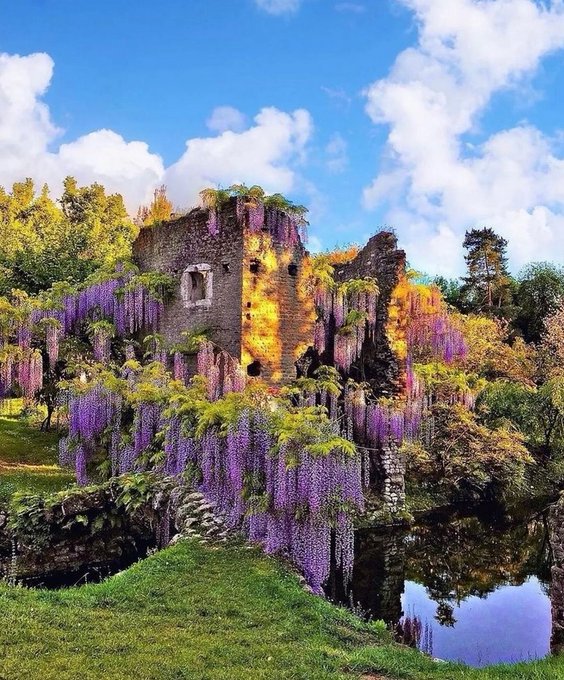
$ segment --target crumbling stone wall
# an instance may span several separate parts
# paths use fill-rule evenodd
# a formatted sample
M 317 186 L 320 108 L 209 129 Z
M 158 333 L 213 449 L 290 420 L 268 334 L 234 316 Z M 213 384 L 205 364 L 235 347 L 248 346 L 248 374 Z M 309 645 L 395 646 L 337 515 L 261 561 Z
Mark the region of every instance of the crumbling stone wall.
M 396 288 L 405 274 L 406 263 L 405 252 L 397 249 L 397 238 L 391 232 L 380 232 L 371 238 L 366 245 L 350 263 L 340 266 L 336 270 L 336 278 L 341 281 L 357 278 L 372 277 L 377 280 L 379 291 L 376 318 L 376 330 L 373 337 L 367 337 L 363 346 L 362 357 L 351 366 L 350 377 L 360 382 L 368 382 L 376 396 L 385 397 L 398 396 L 404 389 L 405 364 L 393 350 L 387 332 L 390 305 Z M 372 484 L 374 489 L 382 494 L 386 508 L 393 513 L 400 511 L 405 506 L 405 462 L 394 442 L 370 451 Z
M 304 246 L 299 242 L 292 248 L 275 242 L 269 233 L 250 234 L 237 219 L 236 202 L 233 198 L 221 210 L 221 224 L 218 235 L 210 235 L 207 223 L 208 211 L 197 209 L 176 220 L 142 230 L 133 247 L 134 259 L 142 271 L 160 271 L 170 275 L 178 282 L 175 294 L 165 308 L 159 331 L 170 344 L 182 342 L 182 332 L 207 329 L 214 343 L 242 362 L 244 369 L 258 361 L 261 377 L 275 383 L 286 382 L 296 377 L 295 362 L 313 341 L 314 304 L 304 285 L 304 264 L 307 260 Z
M 220 234 L 210 235 L 207 223 L 207 211 L 196 209 L 176 220 L 153 227 L 142 229 L 133 247 L 134 259 L 142 271 L 157 271 L 169 274 L 178 282 L 173 299 L 166 305 L 159 329 L 168 343 L 182 342 L 182 332 L 209 329 L 214 342 L 235 357 L 241 357 L 241 309 L 242 289 L 243 231 L 237 220 L 235 204 L 232 200 L 222 211 Z M 182 276 L 195 266 L 213 278 L 211 299 L 208 304 L 191 304 L 186 302 L 181 290 Z
M 137 484 L 126 478 L 115 478 L 97 487 L 79 488 L 69 492 L 45 498 L 32 496 L 15 509 L 0 509 L 0 578 L 32 585 L 37 583 L 66 584 L 68 579 L 98 570 L 103 574 L 126 567 L 147 553 L 149 549 L 165 547 L 172 538 L 191 538 L 203 542 L 224 542 L 230 535 L 225 519 L 203 495 L 189 486 L 171 478 L 163 478 L 147 474 L 136 476 Z
M 149 502 L 138 507 L 135 512 L 129 513 L 115 504 L 116 489 L 110 484 L 96 488 L 76 491 L 58 502 L 47 505 L 36 514 L 24 531 L 11 527 L 7 511 L 0 511 L 0 577 L 31 581 L 47 577 L 51 578 L 88 569 L 131 563 L 157 544 L 158 515 Z
M 296 362 L 313 342 L 313 330 L 315 319 L 315 311 L 312 296 L 307 291 L 308 257 L 302 244 L 298 243 L 291 249 L 273 241 L 269 234 L 247 234 L 245 238 L 243 275 L 242 363 L 245 368 L 254 362 L 260 362 L 260 376 L 273 383 L 288 382 L 297 377 Z
M 320 362 L 312 348 L 315 311 L 312 296 L 306 285 L 309 259 L 302 243 L 290 248 L 274 242 L 269 233 L 250 234 L 237 219 L 236 202 L 233 198 L 221 211 L 221 227 L 218 235 L 210 235 L 207 225 L 207 211 L 195 210 L 177 220 L 159 226 L 143 229 L 134 246 L 134 257 L 141 269 L 165 272 L 177 279 L 177 290 L 173 300 L 166 306 L 159 330 L 169 343 L 181 342 L 183 331 L 208 329 L 214 343 L 241 361 L 244 369 L 273 383 L 289 382 L 296 377 L 298 365 L 302 373 L 313 370 Z M 373 237 L 351 262 L 337 267 L 334 276 L 340 281 L 370 276 L 376 278 L 379 286 L 376 332 L 365 340 L 361 358 L 351 366 L 350 377 L 360 382 L 369 382 L 376 396 L 390 397 L 398 395 L 404 387 L 405 365 L 392 349 L 387 329 L 393 293 L 405 272 L 405 253 L 397 248 L 397 239 L 391 232 L 381 232 Z M 382 491 L 387 506 L 394 512 L 402 508 L 405 500 L 404 464 L 394 446 L 371 453 L 375 490 Z M 192 280 L 197 291 L 183 289 Z M 191 278 L 192 274 L 205 276 L 203 280 Z M 197 299 L 203 290 L 207 293 L 204 299 Z
M 387 509 L 392 513 L 396 513 L 404 508 L 406 496 L 405 487 L 405 480 L 406 468 L 405 459 L 394 442 L 390 442 L 387 446 L 382 447 L 378 454 L 378 460 L 379 474 L 382 481 L 382 491 L 384 503 Z
M 392 349 L 387 334 L 387 325 L 393 292 L 405 272 L 406 258 L 404 251 L 397 249 L 397 239 L 392 232 L 380 232 L 371 238 L 366 245 L 351 262 L 336 268 L 335 276 L 337 280 L 344 281 L 356 278 L 372 277 L 377 280 L 379 291 L 376 318 L 376 331 L 374 337 L 367 339 L 363 348 L 362 357 L 351 366 L 350 377 L 360 382 L 369 382 L 375 395 L 387 397 L 397 395 L 403 387 L 403 375 L 404 367 Z

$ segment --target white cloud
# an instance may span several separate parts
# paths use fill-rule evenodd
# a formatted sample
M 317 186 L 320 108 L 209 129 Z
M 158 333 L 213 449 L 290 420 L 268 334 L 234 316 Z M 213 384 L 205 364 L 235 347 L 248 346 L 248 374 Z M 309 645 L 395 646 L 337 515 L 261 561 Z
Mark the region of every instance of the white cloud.
M 348 164 L 348 145 L 346 141 L 339 133 L 333 134 L 325 148 L 326 158 L 327 156 L 326 165 L 329 171 L 336 174 L 343 172 L 346 168 Z
M 119 192 L 124 196 L 131 211 L 148 200 L 154 186 L 162 179 L 164 169 L 161 158 L 155 154 L 150 153 L 148 145 L 140 141 L 127 142 L 118 134 L 110 130 L 103 129 L 85 135 L 70 143 L 61 145 L 57 155 L 58 164 L 63 171 L 63 175 L 71 175 L 77 177 L 85 185 L 96 181 L 115 192 Z
M 255 0 L 256 6 L 268 13 L 276 16 L 286 14 L 291 14 L 296 12 L 300 7 L 302 3 L 302 0 Z
M 0 185 L 8 186 L 29 176 L 33 178 L 38 186 L 46 182 L 57 192 L 65 175 L 74 174 L 82 183 L 101 182 L 110 190 L 122 192 L 131 211 L 150 196 L 153 187 L 162 177 L 164 170 L 160 157 L 149 152 L 148 146 L 142 142 L 126 142 L 120 135 L 108 130 L 99 130 L 62 145 L 55 153 L 49 150 L 62 133 L 51 120 L 49 109 L 41 98 L 48 89 L 53 73 L 53 61 L 47 54 L 40 53 L 27 56 L 0 54 L 0 172 Z
M 42 99 L 50 84 L 53 73 L 53 60 L 46 54 L 35 54 L 24 57 L 0 53 L 0 185 L 10 187 L 13 182 L 32 176 L 38 186 L 47 181 L 56 196 L 65 175 L 74 175 L 80 183 L 100 182 L 110 191 L 123 193 L 129 212 L 135 213 L 139 204 L 149 201 L 155 187 L 163 182 L 169 185 L 169 193 L 175 204 L 188 207 L 195 202 L 201 189 L 207 186 L 227 186 L 235 182 L 260 183 L 270 192 L 289 192 L 303 182 L 296 172 L 305 158 L 313 127 L 311 115 L 305 109 L 287 113 L 274 108 L 263 108 L 246 130 L 244 115 L 229 107 L 220 107 L 212 112 L 207 125 L 221 134 L 204 138 L 188 139 L 185 151 L 178 161 L 166 169 L 160 156 L 152 152 L 144 141 L 128 141 L 112 130 L 97 130 L 56 147 L 57 139 L 62 133 L 51 120 L 49 109 Z
M 352 99 L 343 88 L 334 88 L 323 86 L 321 86 L 321 89 L 330 99 L 346 108 L 348 108 L 352 102 Z
M 183 204 L 196 198 L 199 190 L 207 186 L 228 186 L 233 183 L 260 183 L 266 191 L 286 193 L 295 188 L 297 176 L 294 168 L 304 159 L 307 144 L 314 129 L 310 114 L 302 109 L 287 114 L 275 108 L 263 108 L 254 119 L 254 125 L 240 134 L 229 130 L 215 137 L 189 139 L 186 143 L 186 150 L 179 160 L 165 171 L 165 181 L 172 199 Z
M 213 132 L 223 133 L 228 130 L 239 132 L 246 127 L 246 116 L 236 108 L 229 106 L 219 106 L 214 109 L 206 122 L 207 127 Z
M 413 251 L 416 265 L 432 270 L 455 271 L 461 264 L 460 246 L 465 228 L 487 224 L 509 239 L 512 264 L 516 268 L 533 259 L 564 259 L 564 161 L 558 157 L 556 143 L 531 125 L 523 124 L 494 134 L 473 147 L 465 143 L 467 134 L 476 132 L 479 117 L 498 90 L 512 88 L 518 92 L 529 87 L 525 79 L 532 77 L 543 57 L 564 46 L 564 3 L 556 0 L 545 6 L 532 0 L 401 0 L 416 16 L 420 33 L 417 45 L 400 52 L 387 78 L 373 83 L 366 91 L 367 111 L 374 123 L 390 126 L 383 169 L 364 191 L 364 204 L 370 209 L 388 202 L 391 206 L 388 220 L 396 223 L 405 245 Z
M 0 54 L 0 183 L 10 177 L 17 176 L 33 167 L 35 160 L 43 155 L 49 143 L 58 135 L 59 131 L 51 121 L 48 108 L 40 99 L 49 86 L 53 70 L 53 62 L 47 54 L 35 54 L 23 57 Z

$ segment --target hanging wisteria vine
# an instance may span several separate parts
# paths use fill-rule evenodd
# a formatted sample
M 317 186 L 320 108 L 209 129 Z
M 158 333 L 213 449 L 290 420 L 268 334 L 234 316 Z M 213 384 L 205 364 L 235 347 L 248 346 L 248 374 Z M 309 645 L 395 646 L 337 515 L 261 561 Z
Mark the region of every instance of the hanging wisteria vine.
M 101 375 L 94 384 L 84 385 L 79 382 L 69 390 L 69 434 L 60 444 L 61 464 L 74 466 L 80 485 L 94 479 L 101 457 L 110 461 L 112 474 L 146 469 L 155 453 L 153 464 L 165 474 L 178 476 L 190 466 L 198 471 L 197 486 L 230 528 L 242 531 L 253 541 L 261 543 L 268 553 L 285 553 L 302 570 L 312 589 L 320 594 L 328 576 L 331 562 L 331 531 L 335 537 L 335 556 L 345 576 L 350 576 L 353 556 L 353 535 L 352 514 L 364 510 L 363 484 L 367 481 L 361 457 L 352 443 L 341 437 L 339 421 L 329 419 L 318 406 L 295 408 L 288 400 L 274 397 L 265 392 L 213 393 L 213 401 L 199 383 L 185 387 L 166 373 L 158 361 L 135 371 L 134 383 Z M 199 358 L 200 368 L 213 372 L 217 360 L 209 343 L 204 343 Z M 133 409 L 133 423 L 123 415 Z M 157 453 L 162 446 L 163 458 Z
M 307 221 L 305 217 L 307 210 L 302 206 L 295 205 L 279 194 L 267 196 L 260 187 L 254 187 L 248 188 L 241 185 L 235 185 L 228 189 L 206 189 L 200 193 L 204 207 L 207 211 L 206 225 L 210 235 L 217 236 L 222 230 L 222 221 L 226 218 L 225 207 L 230 200 L 234 200 L 236 217 L 239 223 L 247 228 L 250 233 L 268 232 L 275 241 L 287 247 L 293 247 L 307 240 Z
M 68 290 L 52 299 L 42 300 L 33 300 L 16 296 L 12 305 L 0 311 L 0 393 L 7 396 L 17 385 L 25 399 L 32 400 L 43 386 L 43 372 L 46 367 L 52 372 L 59 358 L 61 342 L 68 336 L 80 334 L 82 326 L 89 325 L 94 360 L 106 364 L 110 359 L 111 341 L 115 334 L 121 336 L 156 327 L 162 312 L 164 299 L 171 284 L 169 278 L 163 275 L 150 273 L 136 275 L 118 268 L 113 275 L 102 281 L 95 282 L 78 291 Z M 45 349 L 46 363 L 40 350 L 41 346 Z

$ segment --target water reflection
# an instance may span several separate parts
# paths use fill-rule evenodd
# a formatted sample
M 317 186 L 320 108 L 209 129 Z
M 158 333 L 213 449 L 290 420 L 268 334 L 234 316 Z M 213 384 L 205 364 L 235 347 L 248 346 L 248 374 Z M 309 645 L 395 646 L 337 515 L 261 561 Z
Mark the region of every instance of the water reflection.
M 440 658 L 458 660 L 474 665 L 514 661 L 545 656 L 550 648 L 551 617 L 548 587 L 550 579 L 550 551 L 546 513 L 505 516 L 488 511 L 482 516 L 465 517 L 453 515 L 433 518 L 406 531 L 358 531 L 356 539 L 356 557 L 352 582 L 348 593 L 334 589 L 333 595 L 342 602 L 353 603 L 356 609 L 375 619 L 383 619 L 407 643 L 418 642 L 418 646 Z

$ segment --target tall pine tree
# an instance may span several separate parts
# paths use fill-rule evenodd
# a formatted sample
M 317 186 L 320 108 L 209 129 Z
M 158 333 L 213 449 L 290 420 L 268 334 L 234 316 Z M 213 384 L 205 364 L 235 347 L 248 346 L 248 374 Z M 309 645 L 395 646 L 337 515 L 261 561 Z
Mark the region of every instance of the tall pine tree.
M 463 245 L 466 250 L 465 260 L 467 267 L 467 274 L 463 279 L 462 292 L 467 306 L 470 311 L 499 315 L 501 309 L 511 303 L 512 295 L 512 280 L 507 269 L 507 259 L 506 255 L 507 241 L 488 227 L 480 229 L 473 229 L 466 232 Z

